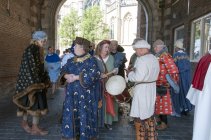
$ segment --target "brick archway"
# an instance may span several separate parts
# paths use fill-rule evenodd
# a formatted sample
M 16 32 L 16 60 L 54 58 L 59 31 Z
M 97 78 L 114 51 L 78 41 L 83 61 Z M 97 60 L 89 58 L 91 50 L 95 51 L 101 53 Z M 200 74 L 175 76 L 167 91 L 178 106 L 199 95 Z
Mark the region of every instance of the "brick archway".
M 57 26 L 56 17 L 61 7 L 64 3 L 67 0 L 53 0 L 55 1 L 49 0 L 45 0 L 45 1 L 42 8 L 42 20 L 41 18 L 42 25 L 42 29 L 47 32 L 48 36 L 48 41 L 49 45 L 54 47 L 57 48 L 56 43 L 57 39 L 56 34 L 57 36 Z

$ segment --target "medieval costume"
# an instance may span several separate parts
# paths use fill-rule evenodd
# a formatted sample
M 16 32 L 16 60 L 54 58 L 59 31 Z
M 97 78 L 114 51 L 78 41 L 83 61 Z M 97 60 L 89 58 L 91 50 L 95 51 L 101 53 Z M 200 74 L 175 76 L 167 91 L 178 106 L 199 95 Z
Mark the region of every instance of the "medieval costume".
M 92 138 L 96 138 L 98 130 L 97 122 L 98 96 L 99 92 L 97 87 L 95 85 L 99 83 L 100 73 L 99 68 L 98 70 L 96 59 L 91 56 L 88 52 L 88 50 L 80 54 L 76 51 L 80 50 L 81 52 L 81 47 L 85 47 L 83 48 L 89 47 L 89 41 L 83 38 L 77 37 L 76 40 L 76 46 L 74 50 L 76 55 L 75 57 L 68 60 L 67 64 L 64 65 L 61 70 L 61 74 L 65 76 L 68 75 L 68 77 L 66 77 L 67 81 L 70 80 L 66 86 L 66 95 L 64 103 L 63 111 L 62 128 L 62 135 L 64 139 L 73 139 L 79 136 L 81 140 L 88 140 Z
M 46 115 L 48 110 L 46 95 L 48 83 L 48 75 L 44 70 L 44 62 L 42 61 L 43 55 L 41 51 L 42 49 L 39 47 L 43 47 L 44 43 L 39 41 L 43 41 L 46 39 L 46 35 L 44 32 L 40 31 L 36 31 L 33 35 L 32 40 L 33 38 L 31 45 L 28 46 L 25 50 L 23 54 L 17 82 L 15 95 L 13 97 L 13 102 L 18 106 L 18 110 L 17 115 L 19 116 L 23 116 L 23 119 L 22 126 L 26 132 L 34 134 L 43 135 L 47 134 L 47 132 L 45 132 L 38 128 L 38 122 L 41 115 Z M 31 129 L 28 125 L 27 118 L 27 114 L 33 116 L 33 120 L 32 131 Z
M 210 109 L 211 107 L 211 100 L 210 102 L 211 96 L 211 70 L 211 49 L 210 52 L 201 58 L 196 68 L 196 69 L 191 86 L 188 92 L 187 97 L 194 106 L 195 104 L 194 119 L 193 132 L 193 136 L 192 140 L 211 140 L 211 127 L 210 123 L 211 113 Z
M 163 42 L 164 41 L 158 40 L 154 42 L 153 47 L 154 45 L 154 49 L 156 52 L 156 56 L 159 61 L 160 69 L 160 71 L 157 82 L 157 86 L 164 86 L 166 89 L 165 95 L 159 95 L 159 93 L 157 94 L 156 101 L 155 114 L 158 115 L 159 115 L 160 123 L 161 123 L 157 128 L 157 129 L 162 130 L 166 128 L 167 128 L 167 115 L 171 115 L 172 113 L 172 105 L 170 91 L 170 85 L 168 81 L 167 80 L 166 76 L 168 73 L 175 82 L 176 82 L 179 80 L 178 73 L 178 69 L 176 66 L 172 57 L 167 51 L 167 49 Z M 158 49 L 158 48 L 160 49 L 156 51 L 157 48 Z M 159 92 L 158 90 L 157 92 Z
M 102 107 L 99 113 L 100 113 L 99 116 L 100 122 L 104 121 L 105 127 L 110 130 L 112 130 L 112 123 L 118 121 L 118 109 L 119 107 L 117 102 L 113 96 L 106 92 L 105 85 L 106 82 L 109 77 L 113 75 L 118 73 L 118 68 L 115 68 L 114 65 L 115 61 L 113 56 L 109 54 L 110 41 L 108 40 L 103 40 L 97 45 L 96 52 L 96 56 L 95 56 L 99 62 L 101 66 L 104 66 L 101 69 L 101 80 L 102 98 Z M 103 114 L 103 118 L 102 116 Z
M 180 89 L 179 94 L 172 94 L 172 100 L 174 108 L 175 114 L 173 115 L 179 116 L 181 115 L 181 111 L 182 112 L 186 113 L 192 110 L 192 106 L 190 102 L 186 97 L 191 84 L 191 64 L 189 60 L 189 58 L 186 52 L 184 52 L 183 45 L 183 43 L 179 40 L 177 40 L 175 44 L 176 49 L 175 47 L 176 52 L 173 56 L 175 63 L 179 70 L 179 85 Z
M 55 53 L 53 52 L 53 48 L 51 47 L 48 48 L 49 53 L 47 55 L 45 59 L 47 69 L 50 79 L 50 80 L 52 84 L 52 94 L 54 94 L 56 88 L 56 84 L 60 73 L 61 63 L 59 56 Z
M 145 40 L 141 40 L 136 42 L 133 46 L 137 53 L 137 49 L 148 49 L 148 50 L 145 54 L 139 55 L 137 54 L 137 59 L 134 66 L 134 70 L 129 73 L 128 76 L 128 80 L 132 82 L 135 82 L 135 85 L 133 89 L 134 97 L 133 95 L 132 105 L 130 113 L 130 116 L 135 118 L 136 135 L 136 139 L 139 140 L 144 140 L 146 139 L 155 140 L 157 136 L 155 130 L 155 126 L 154 113 L 155 109 L 156 93 L 156 81 L 158 77 L 159 71 L 160 70 L 158 61 L 155 56 L 149 53 L 150 46 Z

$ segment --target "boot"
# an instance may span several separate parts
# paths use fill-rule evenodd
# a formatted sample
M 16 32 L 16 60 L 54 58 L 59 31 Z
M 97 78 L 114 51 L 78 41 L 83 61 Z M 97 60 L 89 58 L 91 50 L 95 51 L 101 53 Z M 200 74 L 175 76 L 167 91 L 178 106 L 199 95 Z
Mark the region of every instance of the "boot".
M 48 134 L 48 131 L 44 130 L 42 130 L 42 129 L 37 126 L 39 125 L 34 124 L 33 123 L 32 128 L 31 134 L 34 135 L 39 135 L 43 136 Z
M 161 123 L 161 124 L 156 127 L 156 129 L 161 131 L 164 130 L 168 127 L 166 123 L 162 122 Z
M 32 130 L 29 125 L 28 122 L 23 120 L 21 123 L 22 128 L 28 133 L 31 133 L 31 129 Z
M 139 122 L 134 121 L 134 123 L 136 130 L 136 140 L 145 140 L 145 134 L 144 127 L 141 127 L 141 123 Z

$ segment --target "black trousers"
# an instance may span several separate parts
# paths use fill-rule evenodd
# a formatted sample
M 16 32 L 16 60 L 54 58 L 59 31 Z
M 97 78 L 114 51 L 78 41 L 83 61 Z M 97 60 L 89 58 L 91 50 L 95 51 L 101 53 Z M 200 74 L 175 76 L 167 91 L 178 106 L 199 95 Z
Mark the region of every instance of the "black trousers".
M 163 121 L 166 125 L 168 123 L 167 120 L 167 115 L 159 115 L 159 117 L 162 123 Z

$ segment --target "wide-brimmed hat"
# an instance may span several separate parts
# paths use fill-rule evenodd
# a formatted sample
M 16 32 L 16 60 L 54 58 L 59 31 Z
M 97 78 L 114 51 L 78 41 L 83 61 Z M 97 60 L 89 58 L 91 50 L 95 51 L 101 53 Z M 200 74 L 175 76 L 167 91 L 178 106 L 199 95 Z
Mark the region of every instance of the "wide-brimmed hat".
M 47 39 L 47 34 L 43 31 L 35 31 L 32 35 L 32 39 L 35 40 L 43 40 Z
M 151 47 L 151 45 L 146 41 L 142 39 L 139 40 L 132 45 L 134 49 L 139 48 L 145 48 L 150 49 Z
M 184 49 L 183 45 L 183 41 L 184 40 L 180 39 L 176 41 L 174 45 L 175 48 Z
M 125 79 L 121 76 L 120 75 L 117 75 L 110 77 L 106 83 L 106 86 L 105 86 L 108 93 L 112 95 L 118 95 L 122 93 L 126 87 L 126 83 Z
M 89 48 L 89 47 L 91 43 L 90 41 L 84 38 L 80 37 L 76 37 L 75 42 L 76 44 L 83 45 L 83 47 L 88 48 Z

